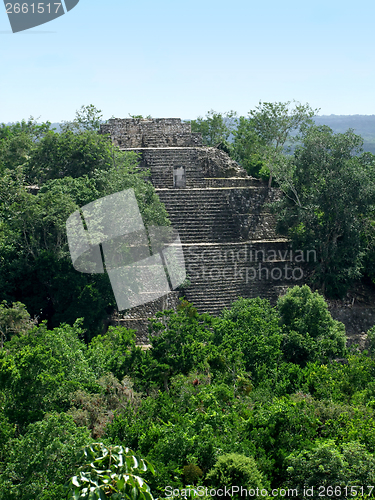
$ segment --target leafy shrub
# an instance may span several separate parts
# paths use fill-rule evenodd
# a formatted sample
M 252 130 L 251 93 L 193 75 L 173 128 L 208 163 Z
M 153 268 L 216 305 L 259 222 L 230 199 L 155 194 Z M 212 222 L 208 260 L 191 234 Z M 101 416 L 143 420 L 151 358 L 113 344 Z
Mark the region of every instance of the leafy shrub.
M 84 465 L 80 467 L 77 475 L 73 476 L 69 482 L 69 489 L 68 500 L 90 499 L 91 500 L 104 500 L 108 499 L 117 500 L 154 500 L 147 483 L 137 474 L 141 474 L 149 469 L 154 474 L 153 466 L 142 458 L 138 457 L 128 448 L 121 446 L 111 446 L 107 447 L 100 443 L 93 443 L 82 450 L 80 459 L 85 461 Z
M 226 351 L 229 358 L 232 352 L 241 352 L 243 356 L 243 361 L 246 370 L 249 370 L 255 379 L 260 366 L 265 365 L 269 368 L 276 366 L 281 356 L 281 352 L 280 348 L 282 339 L 282 334 L 279 324 L 279 319 L 277 311 L 270 304 L 268 300 L 259 298 L 251 299 L 241 298 L 234 302 L 229 310 L 224 310 L 221 317 L 215 324 L 215 342 L 219 347 L 219 351 L 223 356 Z
M 345 487 L 368 485 L 374 484 L 375 478 L 375 457 L 366 450 L 365 446 L 355 441 L 344 444 L 340 447 L 332 440 L 317 442 L 312 450 L 304 450 L 300 452 L 294 452 L 287 458 L 288 466 L 287 470 L 289 477 L 288 484 L 293 488 L 298 487 L 301 492 L 304 487 L 314 487 L 314 498 L 332 498 L 333 494 L 330 494 L 329 487 L 341 487 L 343 496 Z M 319 486 L 325 490 L 319 489 Z
M 95 373 L 96 377 L 98 378 L 110 372 L 120 380 L 131 371 L 132 367 L 141 356 L 141 349 L 135 347 L 135 330 L 128 330 L 127 328 L 119 326 L 109 326 L 108 331 L 103 335 L 99 335 L 93 338 L 90 343 L 87 350 L 86 357 L 90 366 Z
M 151 333 L 150 340 L 153 348 L 146 352 L 144 358 L 144 374 L 142 378 L 155 382 L 165 389 L 169 389 L 168 384 L 171 377 L 181 373 L 187 375 L 190 371 L 208 368 L 208 363 L 211 357 L 212 346 L 211 342 L 212 334 L 211 330 L 212 318 L 207 314 L 198 314 L 197 310 L 186 300 L 182 300 L 179 305 L 177 313 L 171 310 L 155 314 L 159 319 L 151 321 Z
M 329 313 L 327 304 L 322 296 L 317 292 L 313 292 L 306 284 L 303 287 L 296 286 L 289 290 L 283 297 L 279 298 L 277 305 L 281 318 L 284 334 L 282 348 L 285 360 L 304 366 L 309 361 L 316 361 L 323 362 L 333 358 L 346 356 L 346 343 L 345 328 L 343 324 L 333 319 Z
M 193 464 L 190 464 L 183 467 L 183 473 L 185 480 L 186 484 L 195 484 L 196 482 L 203 474 L 202 470 L 197 466 Z
M 252 412 L 245 425 L 247 430 L 246 435 L 254 444 L 256 451 L 255 457 L 258 463 L 262 463 L 262 469 L 275 480 L 280 482 L 284 479 L 285 459 L 293 450 L 306 448 L 317 436 L 320 422 L 304 397 L 292 402 L 289 398 L 284 397 L 259 404 L 255 404 Z
M 42 419 L 45 413 L 53 411 L 61 412 L 69 409 L 72 394 L 80 388 L 90 390 L 97 388 L 93 371 L 91 370 L 85 357 L 86 348 L 80 337 L 83 333 L 80 319 L 72 326 L 64 325 L 49 331 L 44 323 L 27 334 L 20 336 L 15 336 L 9 341 L 5 343 L 5 349 L 0 351 L 0 387 L 6 396 L 8 402 L 6 412 L 11 421 L 18 424 L 22 428 L 32 422 Z
M 80 390 L 75 393 L 72 397 L 72 407 L 67 413 L 72 415 L 77 425 L 84 426 L 91 430 L 92 437 L 97 439 L 102 437 L 108 424 L 113 420 L 114 412 L 123 409 L 128 409 L 132 406 L 139 404 L 139 399 L 138 394 L 133 391 L 131 381 L 127 376 L 120 383 L 111 373 L 102 377 L 96 381 L 101 388 L 101 393 L 93 394 Z
M 72 475 L 75 469 L 77 451 L 90 441 L 89 431 L 85 428 L 77 427 L 72 418 L 65 414 L 51 414 L 41 421 L 29 425 L 25 434 L 16 439 L 11 438 L 0 476 L 0 500 L 61 500 L 64 496 L 64 485 L 68 477 Z
M 11 438 L 14 437 L 15 431 L 15 427 L 4 414 L 4 408 L 6 401 L 4 395 L 0 393 L 0 463 L 2 462 L 5 454 L 7 446 Z
M 262 489 L 268 486 L 267 482 L 263 475 L 258 469 L 257 464 L 254 458 L 235 453 L 229 453 L 219 457 L 216 463 L 206 476 L 205 480 L 211 485 L 217 488 L 220 487 L 225 487 L 229 488 L 233 486 L 243 487 L 249 490 L 250 488 L 255 489 L 257 488 Z M 238 498 L 234 494 L 233 497 Z
M 365 404 L 374 399 L 375 393 L 375 387 L 373 382 L 375 373 L 375 362 L 367 356 L 362 354 L 349 355 L 345 364 L 335 362 L 326 364 L 322 364 L 318 362 L 308 364 L 302 371 L 306 382 L 301 387 L 317 399 L 328 399 L 336 401 L 349 401 Z

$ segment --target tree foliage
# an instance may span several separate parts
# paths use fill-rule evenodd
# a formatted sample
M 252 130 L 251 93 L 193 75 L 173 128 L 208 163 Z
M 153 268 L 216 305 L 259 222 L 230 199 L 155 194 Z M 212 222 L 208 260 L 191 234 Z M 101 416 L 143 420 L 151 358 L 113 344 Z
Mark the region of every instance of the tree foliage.
M 224 310 L 221 317 L 215 324 L 215 343 L 220 347 L 219 351 L 221 355 L 227 354 L 228 360 L 232 358 L 234 353 L 242 353 L 242 357 L 245 369 L 250 372 L 255 379 L 259 376 L 258 372 L 260 371 L 262 366 L 266 366 L 271 367 L 276 365 L 281 355 L 280 347 L 282 338 L 278 315 L 275 309 L 271 307 L 267 300 L 258 298 L 252 299 L 245 299 L 241 298 L 234 302 L 229 310 Z
M 85 463 L 80 468 L 77 475 L 73 476 L 69 484 L 70 491 L 67 496 L 68 500 L 76 500 L 80 499 L 93 500 L 105 500 L 109 498 L 113 500 L 154 500 L 147 482 L 139 475 L 149 470 L 154 473 L 153 466 L 142 458 L 138 457 L 128 448 L 121 446 L 111 446 L 107 447 L 100 443 L 93 443 L 83 449 L 81 458 Z
M 239 160 L 244 162 L 248 170 L 254 167 L 256 163 L 262 162 L 263 174 L 266 166 L 270 172 L 269 184 L 270 188 L 274 175 L 277 180 L 280 175 L 280 165 L 287 142 L 292 144 L 299 140 L 299 133 L 304 132 L 313 123 L 311 119 L 318 111 L 311 108 L 309 104 L 302 104 L 293 100 L 293 108 L 290 101 L 284 103 L 280 102 L 276 103 L 262 102 L 253 110 L 249 111 L 247 119 L 240 117 L 239 126 L 235 133 L 234 148 L 235 154 Z
M 72 131 L 78 133 L 84 131 L 98 131 L 102 122 L 103 122 L 102 117 L 103 119 L 102 111 L 97 109 L 93 104 L 88 105 L 82 105 L 80 109 L 76 111 L 75 117 L 73 121 L 66 121 L 61 124 L 61 128 L 63 132 Z
M 75 473 L 77 461 L 76 456 L 80 449 L 91 441 L 88 429 L 77 427 L 72 418 L 64 413 L 52 413 L 41 420 L 30 425 L 24 434 L 10 441 L 5 459 L 5 463 L 0 472 L 0 500 L 28 500 L 32 499 L 45 500 L 57 500 L 65 497 L 64 485 L 69 477 Z
M 74 133 L 71 129 L 62 133 L 58 133 L 53 131 L 49 131 L 32 151 L 25 166 L 25 171 L 29 182 L 40 186 L 48 180 L 69 177 L 81 177 L 85 175 L 91 176 L 95 170 L 109 170 L 113 164 L 113 158 L 114 152 L 111 143 L 107 137 L 90 130 L 85 130 L 79 133 Z
M 293 453 L 288 458 L 288 485 L 294 488 L 298 486 L 300 491 L 308 487 L 313 487 L 313 493 L 312 498 L 322 498 L 327 499 L 332 498 L 335 491 L 337 496 L 354 496 L 368 493 L 367 485 L 373 485 L 375 478 L 375 460 L 373 455 L 367 452 L 366 447 L 357 442 L 349 442 L 338 447 L 333 440 L 317 442 L 312 450 L 304 450 L 299 453 Z
M 12 170 L 18 166 L 21 166 L 27 163 L 30 154 L 37 145 L 40 140 L 50 131 L 51 124 L 48 122 L 40 124 L 31 116 L 28 121 L 24 120 L 20 122 L 9 125 L 4 124 L 0 124 L 0 174 L 2 175 L 7 168 Z
M 228 141 L 236 123 L 236 114 L 233 110 L 222 114 L 214 111 L 215 110 L 211 110 L 207 113 L 205 118 L 201 117 L 201 116 L 196 119 L 191 121 L 191 128 L 192 132 L 198 132 L 202 134 L 203 144 L 209 146 L 216 147 L 220 147 L 225 150 L 229 150 L 230 147 Z
M 243 487 L 247 490 L 252 489 L 256 490 L 258 488 L 261 490 L 268 486 L 265 479 L 258 469 L 256 462 L 253 457 L 249 457 L 239 454 L 232 453 L 226 454 L 220 456 L 212 469 L 208 473 L 206 476 L 206 481 L 211 485 L 217 488 Z M 233 498 L 240 498 L 242 495 L 233 494 Z
M 169 225 L 168 216 L 145 172 L 137 170 L 138 156 L 134 153 L 121 152 L 112 146 L 109 139 L 94 130 L 95 110 L 90 107 L 86 115 L 79 115 L 76 128 L 59 133 L 50 131 L 48 126 L 40 126 L 31 121 L 9 129 L 3 127 L 1 145 L 16 137 L 27 137 L 28 145 L 27 154 L 14 155 L 0 177 L 0 295 L 9 302 L 24 302 L 32 316 L 38 316 L 40 320 L 47 319 L 51 328 L 63 322 L 73 324 L 76 319 L 83 316 L 87 328 L 93 333 L 101 332 L 103 323 L 116 306 L 107 275 L 85 275 L 74 270 L 70 258 L 66 234 L 66 222 L 69 216 L 80 207 L 101 197 L 127 189 L 133 188 L 145 225 Z M 37 194 L 31 194 L 27 185 L 32 182 L 38 182 Z
M 77 321 L 74 326 L 64 325 L 49 331 L 44 323 L 25 335 L 13 337 L 10 341 L 6 342 L 5 348 L 0 352 L 0 389 L 6 396 L 7 400 L 6 415 L 22 428 L 28 424 L 41 419 L 46 412 L 55 411 L 61 412 L 69 409 L 72 395 L 78 388 L 84 388 L 91 389 L 95 388 L 95 377 L 85 356 L 85 346 L 82 340 L 83 331 L 80 327 L 81 322 Z
M 240 163 L 242 167 L 246 170 L 248 174 L 254 177 L 260 177 L 265 180 L 268 180 L 270 174 L 264 154 L 264 145 L 261 138 L 257 133 L 254 128 L 252 121 L 244 116 L 240 116 L 237 121 L 237 126 L 233 133 L 234 138 L 233 143 L 233 158 Z
M 333 358 L 339 358 L 345 356 L 346 352 L 345 346 L 346 342 L 345 328 L 343 324 L 337 321 L 333 320 L 323 297 L 317 292 L 313 293 L 308 285 L 300 287 L 296 286 L 288 291 L 285 295 L 279 298 L 277 305 L 284 331 L 282 348 L 285 361 L 303 365 L 310 361 L 326 362 Z
M 169 378 L 179 373 L 187 374 L 194 368 L 205 369 L 210 358 L 210 340 L 212 336 L 211 326 L 212 318 L 205 314 L 200 315 L 193 306 L 186 301 L 181 301 L 177 313 L 171 310 L 156 314 L 159 318 L 151 321 L 150 338 L 152 349 L 146 353 L 147 360 L 146 377 L 163 384 L 163 388 L 167 389 Z
M 313 275 L 316 284 L 322 287 L 323 292 L 333 296 L 342 295 L 353 280 L 361 276 L 366 249 L 363 236 L 368 218 L 373 210 L 375 187 L 372 172 L 375 162 L 366 155 L 360 155 L 362 139 L 351 131 L 341 134 L 335 134 L 326 126 L 310 128 L 305 136 L 303 145 L 297 148 L 292 163 L 293 168 L 290 177 L 289 188 L 285 187 L 286 195 L 277 205 L 279 216 L 278 230 L 292 238 L 296 248 L 315 250 L 319 261 L 314 264 Z
M 20 302 L 13 303 L 10 308 L 4 300 L 0 305 L 0 348 L 4 348 L 4 341 L 9 339 L 10 334 L 23 333 L 27 333 L 36 324 L 36 320 L 31 320 L 25 305 Z

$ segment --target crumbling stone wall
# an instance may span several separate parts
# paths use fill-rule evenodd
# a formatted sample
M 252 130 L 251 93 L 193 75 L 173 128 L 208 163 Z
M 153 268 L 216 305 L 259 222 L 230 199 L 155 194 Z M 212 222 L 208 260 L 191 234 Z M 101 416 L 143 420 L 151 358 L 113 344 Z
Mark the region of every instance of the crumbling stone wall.
M 112 318 L 111 323 L 114 325 L 124 326 L 129 329 L 135 330 L 137 333 L 137 344 L 142 345 L 149 345 L 149 320 L 155 317 L 156 313 L 163 310 L 177 309 L 179 303 L 180 293 L 179 291 L 173 291 L 168 294 L 153 301 L 133 308 L 129 311 L 122 313 L 121 312 Z
M 200 165 L 204 177 L 209 178 L 247 177 L 248 177 L 246 171 L 236 162 L 232 159 L 223 151 L 213 147 L 205 147 L 198 150 L 197 160 Z
M 352 306 L 340 305 L 342 306 L 331 307 L 330 312 L 333 318 L 345 324 L 347 339 L 347 346 L 357 344 L 361 350 L 362 350 L 368 347 L 367 338 L 367 332 L 375 323 L 375 307 L 368 306 L 350 307 Z
M 191 133 L 191 128 L 189 123 L 182 123 L 180 118 L 160 119 L 116 119 L 109 119 L 107 124 L 101 126 L 101 133 L 110 135 L 114 144 L 122 148 L 165 147 L 183 147 L 202 146 L 202 141 L 200 134 Z

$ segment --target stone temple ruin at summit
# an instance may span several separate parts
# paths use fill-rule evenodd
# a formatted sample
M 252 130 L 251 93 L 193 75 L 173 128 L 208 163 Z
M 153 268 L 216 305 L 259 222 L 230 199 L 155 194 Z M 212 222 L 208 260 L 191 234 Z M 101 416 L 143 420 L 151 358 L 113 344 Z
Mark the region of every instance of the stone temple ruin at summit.
M 289 286 L 302 283 L 301 271 L 296 262 L 292 261 L 289 241 L 275 234 L 275 220 L 266 205 L 279 195 L 277 189 L 270 189 L 260 180 L 249 177 L 245 171 L 223 151 L 216 148 L 203 146 L 200 134 L 191 132 L 190 124 L 175 118 L 167 119 L 110 119 L 107 124 L 101 126 L 101 133 L 110 134 L 113 143 L 123 150 L 136 151 L 140 156 L 139 169 L 150 169 L 152 182 L 168 213 L 172 225 L 180 234 L 189 284 L 183 290 L 183 294 L 199 311 L 217 315 L 239 297 L 251 298 L 259 296 L 275 302 L 278 296 Z M 138 330 L 138 343 L 148 343 L 148 319 L 158 311 L 176 307 L 182 291 L 172 291 L 167 295 L 155 301 L 120 314 L 119 320 L 124 326 Z

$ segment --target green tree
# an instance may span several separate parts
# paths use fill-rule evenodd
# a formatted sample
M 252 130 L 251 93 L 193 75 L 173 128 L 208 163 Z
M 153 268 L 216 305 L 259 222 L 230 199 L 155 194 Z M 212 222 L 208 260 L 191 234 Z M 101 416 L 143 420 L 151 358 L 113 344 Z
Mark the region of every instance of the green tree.
M 17 178 L 8 171 L 11 182 L 9 186 L 10 200 L 0 203 L 0 293 L 9 301 L 23 301 L 33 316 L 38 316 L 40 320 L 48 319 L 51 326 L 57 326 L 60 322 L 67 321 L 72 324 L 78 317 L 87 316 L 86 326 L 100 322 L 107 313 L 104 309 L 114 300 L 109 284 L 105 280 L 106 276 L 97 276 L 83 275 L 74 270 L 70 260 L 66 236 L 66 221 L 70 214 L 79 208 L 76 201 L 91 201 L 100 196 L 94 185 L 88 179 L 62 180 L 59 185 L 53 183 L 49 186 L 44 186 L 35 197 L 27 192 L 21 173 Z
M 260 177 L 265 180 L 269 179 L 270 174 L 264 156 L 264 148 L 265 146 L 261 138 L 256 131 L 252 121 L 248 118 L 240 116 L 237 122 L 237 127 L 233 132 L 234 139 L 233 142 L 233 157 L 246 170 L 249 175 L 256 177 Z
M 334 496 L 346 496 L 350 497 L 362 494 L 360 487 L 364 486 L 364 494 L 368 492 L 367 485 L 373 485 L 375 478 L 375 457 L 366 450 L 365 446 L 355 441 L 346 443 L 338 447 L 333 440 L 317 441 L 313 449 L 293 453 L 287 458 L 288 485 L 293 488 L 298 488 L 301 493 L 304 488 L 314 488 L 312 497 L 328 499 Z
M 253 457 L 249 457 L 235 453 L 229 453 L 219 457 L 213 468 L 209 471 L 205 478 L 207 484 L 214 486 L 216 489 L 225 487 L 230 488 L 236 487 L 256 490 L 258 488 L 261 490 L 267 488 L 269 485 L 267 480 L 259 470 L 256 462 Z M 242 495 L 233 493 L 229 498 L 241 498 Z M 229 497 L 224 495 L 224 498 Z
M 20 301 L 25 303 L 31 314 L 48 320 L 51 328 L 62 322 L 72 323 L 79 317 L 85 316 L 85 326 L 88 330 L 87 339 L 96 332 L 101 332 L 103 321 L 115 309 L 115 301 L 107 275 L 87 275 L 74 270 L 70 258 L 66 234 L 66 222 L 69 216 L 80 207 L 101 197 L 127 189 L 133 188 L 145 225 L 169 225 L 168 215 L 151 183 L 147 181 L 147 174 L 137 168 L 139 158 L 136 154 L 117 151 L 111 156 L 106 142 L 98 143 L 91 132 L 76 135 L 70 132 L 66 134 L 80 143 L 88 133 L 95 146 L 88 145 L 86 151 L 89 156 L 93 153 L 94 158 L 87 173 L 79 177 L 67 177 L 47 180 L 40 188 L 37 195 L 30 194 L 26 187 L 27 183 L 22 166 L 12 171 L 8 169 L 0 180 L 0 187 L 5 187 L 0 192 L 0 294 L 9 301 Z M 47 135 L 37 146 L 44 149 L 44 139 L 47 143 L 52 136 L 56 142 L 51 150 L 51 155 L 60 154 L 65 158 L 60 146 L 71 152 L 71 145 L 65 134 L 51 136 Z M 98 148 L 108 160 L 107 169 L 101 170 L 97 157 Z
M 276 103 L 262 102 L 253 110 L 248 113 L 248 125 L 244 119 L 240 120 L 240 128 L 235 134 L 234 149 L 237 150 L 237 154 L 242 156 L 249 155 L 252 162 L 251 156 L 259 157 L 267 166 L 270 173 L 269 182 L 269 188 L 273 178 L 283 177 L 283 170 L 280 166 L 281 159 L 285 151 L 287 141 L 292 144 L 296 142 L 299 138 L 298 133 L 306 130 L 306 128 L 313 124 L 312 117 L 320 110 L 311 108 L 309 104 L 302 104 L 293 100 L 294 107 L 291 108 L 291 101 L 283 103 L 281 102 Z
M 12 422 L 16 423 L 22 430 L 27 424 L 43 418 L 45 412 L 56 411 L 65 411 L 69 409 L 71 402 L 72 394 L 80 388 L 91 391 L 96 389 L 95 374 L 90 368 L 85 356 L 86 347 L 82 340 L 83 332 L 79 321 L 73 326 L 63 325 L 53 330 L 47 330 L 45 323 L 25 335 L 15 336 L 5 343 L 5 348 L 0 351 L 0 391 L 4 392 L 7 401 L 6 414 Z
M 8 139 L 15 136 L 20 135 L 24 133 L 28 135 L 32 140 L 35 143 L 42 137 L 50 130 L 51 123 L 47 121 L 48 122 L 43 123 L 39 123 L 31 116 L 27 121 L 25 120 L 11 124 L 0 124 L 0 141 Z
M 264 463 L 264 470 L 276 484 L 280 484 L 285 478 L 285 461 L 287 456 L 295 450 L 308 447 L 317 436 L 320 423 L 319 419 L 309 406 L 305 398 L 294 401 L 289 397 L 276 398 L 273 392 L 262 400 L 254 400 L 253 409 L 245 425 L 246 429 L 246 435 L 253 443 L 256 450 L 255 457 L 259 463 Z M 271 379 L 271 383 L 275 384 L 275 381 Z
M 203 144 L 209 146 L 216 147 L 220 146 L 225 149 L 229 148 L 228 140 L 235 126 L 235 120 L 236 114 L 233 110 L 222 114 L 212 110 L 207 113 L 205 118 L 201 117 L 201 116 L 196 119 L 191 121 L 191 126 L 192 132 L 198 132 L 202 134 Z
M 69 477 L 73 475 L 77 467 L 77 454 L 82 447 L 90 443 L 91 439 L 88 430 L 82 427 L 77 427 L 72 418 L 65 414 L 51 413 L 41 421 L 31 424 L 23 435 L 10 440 L 0 474 L 0 500 L 60 500 L 65 497 L 65 485 Z
M 95 170 L 109 170 L 113 165 L 113 160 L 114 150 L 110 141 L 107 136 L 101 135 L 94 131 L 88 130 L 84 130 L 79 133 L 74 133 L 71 129 L 61 133 L 50 131 L 43 137 L 31 153 L 27 161 L 25 171 L 29 182 L 41 185 L 50 179 L 63 178 L 67 176 L 76 178 L 85 175 L 91 176 Z
M 326 362 L 333 358 L 342 357 L 346 355 L 346 339 L 345 328 L 343 324 L 333 319 L 329 313 L 327 304 L 322 296 L 318 292 L 314 292 L 306 285 L 301 287 L 296 286 L 288 290 L 286 294 L 278 299 L 277 306 L 283 327 L 284 335 L 282 348 L 285 361 L 296 363 L 303 366 L 310 361 Z
M 91 105 L 82 105 L 80 109 L 76 111 L 75 117 L 73 121 L 66 121 L 61 124 L 61 131 L 64 132 L 71 131 L 77 133 L 88 131 L 98 131 L 102 122 L 103 122 L 102 117 L 103 119 L 102 111 L 97 109 L 94 105 L 90 104 Z
M 108 425 L 112 422 L 115 414 L 125 411 L 130 413 L 133 407 L 139 406 L 140 395 L 133 390 L 133 381 L 128 377 L 124 377 L 120 382 L 112 373 L 108 373 L 97 379 L 98 391 L 94 393 L 87 390 L 79 389 L 72 395 L 71 402 L 71 407 L 66 414 L 72 415 L 77 425 L 87 427 L 91 432 L 92 437 L 96 439 L 100 438 L 106 433 Z
M 36 323 L 36 320 L 31 320 L 25 305 L 19 302 L 14 302 L 10 308 L 5 300 L 0 303 L 0 348 L 4 348 L 4 341 L 9 339 L 9 334 L 22 333 L 26 333 L 33 328 Z
M 140 362 L 141 354 L 141 349 L 135 347 L 135 330 L 129 330 L 120 326 L 110 326 L 104 335 L 99 335 L 93 338 L 88 346 L 87 357 L 90 366 L 93 370 L 98 378 L 110 372 L 120 380 L 126 375 L 132 372 L 134 365 Z
M 281 349 L 282 333 L 279 324 L 279 317 L 277 311 L 271 307 L 268 300 L 259 298 L 249 299 L 241 298 L 234 302 L 229 310 L 224 310 L 221 316 L 215 323 L 214 330 L 215 334 L 214 341 L 218 348 L 219 353 L 242 353 L 245 369 L 251 372 L 253 379 L 257 384 L 262 371 L 262 367 L 275 368 L 281 357 Z
M 11 444 L 11 440 L 14 436 L 16 431 L 16 425 L 11 423 L 9 419 L 5 413 L 5 408 L 7 404 L 7 400 L 5 394 L 2 392 L 0 392 L 0 473 L 1 475 L 2 465 L 5 459 L 6 454 L 8 453 L 8 449 Z
M 292 240 L 295 248 L 316 250 L 318 261 L 314 265 L 311 278 L 327 295 L 342 296 L 350 283 L 361 275 L 366 248 L 366 240 L 363 236 L 369 217 L 372 213 L 375 190 L 373 171 L 375 160 L 369 161 L 368 155 L 360 155 L 363 140 L 350 130 L 343 134 L 335 134 L 327 127 L 311 127 L 305 136 L 303 145 L 296 149 L 292 163 L 293 171 L 290 177 L 290 188 L 285 189 L 286 195 L 276 206 L 279 216 L 278 231 L 289 236 Z
M 23 120 L 19 122 L 10 125 L 0 124 L 0 175 L 3 174 L 5 169 L 14 169 L 19 166 L 23 165 L 27 162 L 30 155 L 37 145 L 40 140 L 47 134 L 50 129 L 51 123 L 47 122 L 39 125 L 31 116 L 28 121 Z
M 157 313 L 158 319 L 151 321 L 150 330 L 150 341 L 153 348 L 145 353 L 144 370 L 145 378 L 156 382 L 163 386 L 168 391 L 168 382 L 171 377 L 179 373 L 187 374 L 194 369 L 203 370 L 208 368 L 208 362 L 210 358 L 212 331 L 211 333 L 212 318 L 207 314 L 200 315 L 193 306 L 186 301 L 181 301 L 177 312 L 170 310 Z

